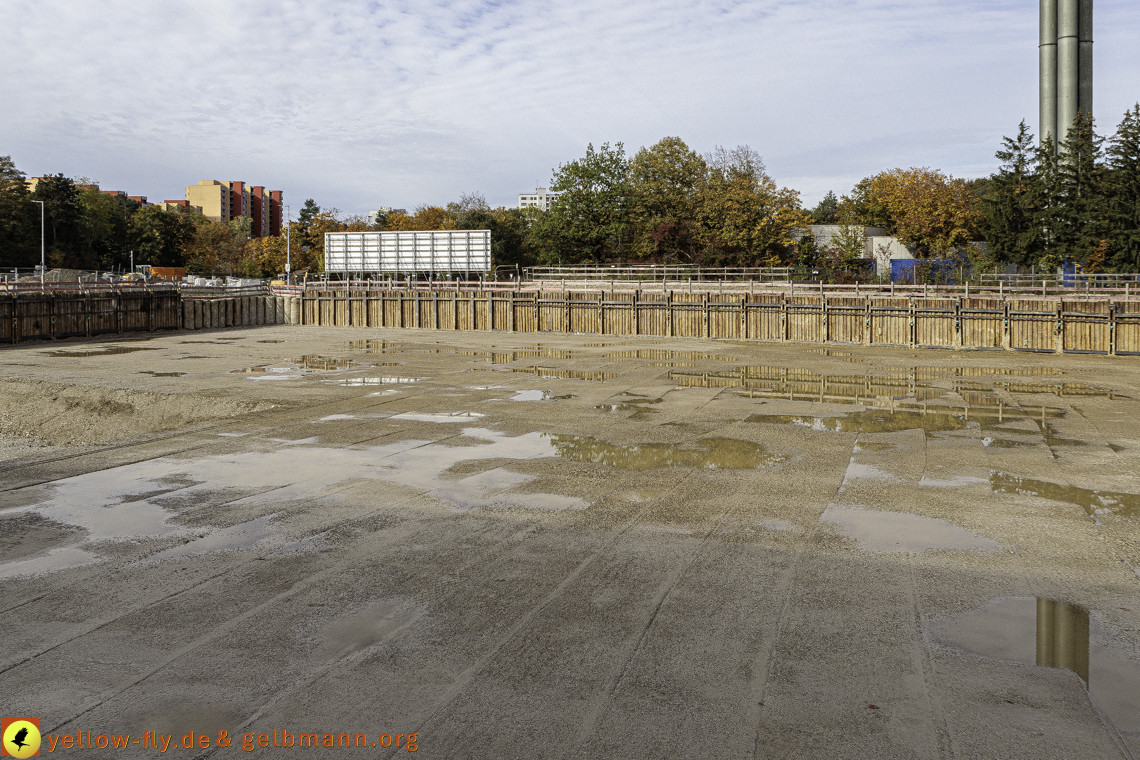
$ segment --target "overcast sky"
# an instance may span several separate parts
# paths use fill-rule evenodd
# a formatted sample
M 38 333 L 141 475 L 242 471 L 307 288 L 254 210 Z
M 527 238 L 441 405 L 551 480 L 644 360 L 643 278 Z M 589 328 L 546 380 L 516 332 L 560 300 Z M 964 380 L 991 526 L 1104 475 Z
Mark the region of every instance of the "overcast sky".
M 184 187 L 201 179 L 231 179 L 283 190 L 294 214 L 308 196 L 348 214 L 383 206 L 441 205 L 467 191 L 481 191 L 492 205 L 517 205 L 517 195 L 549 182 L 554 167 L 583 155 L 587 143 L 624 142 L 628 153 L 675 134 L 699 152 L 746 143 L 761 154 L 776 182 L 799 190 L 809 206 L 830 189 L 842 194 L 862 177 L 893 167 L 930 166 L 964 177 L 983 176 L 995 168 L 994 150 L 1024 117 L 1036 133 L 1038 0 L 569 0 L 370 2 L 359 0 L 210 0 L 145 2 L 118 0 L 4 0 L 0 5 L 0 155 L 9 154 L 29 176 L 60 172 L 158 200 L 184 197 Z M 1140 94 L 1140 1 L 1097 0 L 1095 113 L 1102 131 L 1111 131 Z

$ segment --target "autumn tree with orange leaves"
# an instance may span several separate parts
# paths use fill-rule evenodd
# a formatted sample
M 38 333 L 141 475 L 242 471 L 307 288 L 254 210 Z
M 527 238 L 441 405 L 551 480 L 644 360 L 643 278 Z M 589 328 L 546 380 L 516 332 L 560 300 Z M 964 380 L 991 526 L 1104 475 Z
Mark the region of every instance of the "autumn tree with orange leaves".
M 911 168 L 886 171 L 861 181 L 849 196 L 843 196 L 838 213 L 843 221 L 884 227 L 919 256 L 940 256 L 975 239 L 981 218 L 976 198 L 967 181 L 947 176 L 940 171 L 927 168 Z

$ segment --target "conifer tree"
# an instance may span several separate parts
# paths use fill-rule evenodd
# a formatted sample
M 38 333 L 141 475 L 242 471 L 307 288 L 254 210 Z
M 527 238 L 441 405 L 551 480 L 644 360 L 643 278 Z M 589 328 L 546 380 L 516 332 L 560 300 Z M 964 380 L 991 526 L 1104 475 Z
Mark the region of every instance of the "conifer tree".
M 1003 163 L 997 174 L 992 177 L 989 190 L 981 201 L 987 221 L 990 252 L 999 259 L 1022 265 L 1034 264 L 1043 252 L 1044 244 L 1041 223 L 1042 186 L 1037 171 L 1037 156 L 1034 147 L 1034 138 L 1023 120 L 1015 138 L 1003 137 L 1003 148 L 995 155 Z
M 1058 256 L 1065 261 L 1071 260 L 1084 265 L 1093 257 L 1106 233 L 1105 196 L 1105 169 L 1103 161 L 1103 138 L 1096 134 L 1091 116 L 1081 114 L 1061 144 L 1056 164 L 1055 189 L 1054 236 L 1052 242 Z
M 1107 152 L 1107 174 L 1105 182 L 1106 208 L 1106 237 L 1108 241 L 1108 264 L 1114 271 L 1135 272 L 1140 268 L 1140 103 L 1126 113 L 1114 136 L 1109 141 Z

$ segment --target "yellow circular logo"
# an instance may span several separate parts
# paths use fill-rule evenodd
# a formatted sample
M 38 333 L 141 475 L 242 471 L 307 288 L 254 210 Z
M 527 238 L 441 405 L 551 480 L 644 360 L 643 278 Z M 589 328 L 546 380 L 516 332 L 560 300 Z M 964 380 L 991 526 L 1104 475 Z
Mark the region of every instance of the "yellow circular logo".
M 40 732 L 34 723 L 24 720 L 17 720 L 9 724 L 4 730 L 2 740 L 4 748 L 9 756 L 16 758 L 27 758 L 38 754 L 41 742 Z

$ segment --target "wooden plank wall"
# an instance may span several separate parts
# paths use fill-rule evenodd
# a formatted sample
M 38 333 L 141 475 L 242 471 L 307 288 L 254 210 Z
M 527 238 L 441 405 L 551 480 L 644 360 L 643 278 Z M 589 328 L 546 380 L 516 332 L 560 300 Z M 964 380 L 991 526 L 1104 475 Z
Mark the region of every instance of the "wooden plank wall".
M 809 296 L 582 291 L 562 292 L 458 291 L 453 290 L 313 291 L 304 294 L 301 312 L 302 324 L 454 330 L 497 330 L 529 333 L 550 332 L 613 336 L 683 337 L 824 344 L 1119 354 L 1140 354 L 1140 302 L 1125 302 L 1040 299 Z
M 19 341 L 181 328 L 182 322 L 182 300 L 177 292 L 143 293 L 99 293 L 87 295 L 58 295 L 45 292 L 19 294 L 0 299 L 0 342 L 14 343 Z

